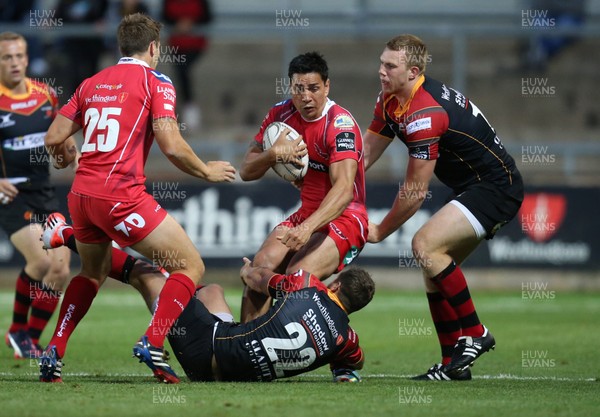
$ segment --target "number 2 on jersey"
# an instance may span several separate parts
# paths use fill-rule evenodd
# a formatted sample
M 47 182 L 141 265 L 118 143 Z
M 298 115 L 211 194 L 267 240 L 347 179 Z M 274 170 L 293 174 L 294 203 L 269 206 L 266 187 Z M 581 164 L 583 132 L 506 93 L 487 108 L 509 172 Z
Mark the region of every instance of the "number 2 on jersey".
M 100 109 L 89 108 L 84 115 L 84 121 L 85 129 L 84 142 L 80 152 L 92 152 L 97 150 L 101 152 L 108 152 L 114 150 L 116 146 L 120 128 L 119 121 L 115 118 L 109 116 L 120 116 L 122 109 L 118 107 L 108 107 Z M 92 142 L 92 137 L 96 137 L 96 143 Z M 96 133 L 99 131 L 104 131 L 104 133 Z
M 269 338 L 263 338 L 261 341 L 270 359 L 275 365 L 275 370 L 279 378 L 284 376 L 283 370 L 290 370 L 306 368 L 312 364 L 316 358 L 316 353 L 314 349 L 310 347 L 306 347 L 300 350 L 307 340 L 307 333 L 300 323 L 292 322 L 285 326 L 286 331 L 290 335 L 291 339 Z M 277 354 L 275 350 L 281 350 L 294 352 L 298 352 L 290 358 L 282 360 Z

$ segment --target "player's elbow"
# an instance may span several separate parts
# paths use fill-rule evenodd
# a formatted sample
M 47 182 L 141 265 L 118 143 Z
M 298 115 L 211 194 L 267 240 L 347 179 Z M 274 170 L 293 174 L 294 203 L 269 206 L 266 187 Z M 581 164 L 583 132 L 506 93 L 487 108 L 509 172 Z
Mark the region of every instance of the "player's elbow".
M 251 181 L 259 179 L 262 175 L 256 171 L 251 169 L 251 167 L 245 162 L 243 162 L 241 167 L 240 168 L 239 172 L 240 178 L 244 181 Z
M 161 151 L 170 161 L 175 162 L 181 161 L 185 160 L 189 153 L 189 149 L 186 143 L 181 141 L 167 141 L 169 142 L 162 143 L 160 147 Z
M 176 148 L 171 146 L 167 146 L 161 148 L 162 153 L 171 161 L 180 159 L 180 154 Z
M 337 201 L 339 202 L 340 206 L 343 206 L 343 208 L 346 208 L 354 198 L 354 190 L 353 183 L 350 184 L 343 187 L 338 195 L 338 197 Z
M 47 148 L 51 149 L 56 146 L 62 144 L 64 141 L 55 129 L 49 129 L 44 139 L 44 144 Z
M 245 166 L 241 166 L 239 172 L 240 178 L 244 181 L 251 181 L 255 179 L 250 174 L 249 170 Z

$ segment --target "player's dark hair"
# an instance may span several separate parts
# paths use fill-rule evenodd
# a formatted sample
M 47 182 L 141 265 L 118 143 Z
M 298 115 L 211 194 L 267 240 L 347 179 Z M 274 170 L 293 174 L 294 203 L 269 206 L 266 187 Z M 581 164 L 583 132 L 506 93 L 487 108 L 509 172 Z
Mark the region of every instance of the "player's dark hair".
M 365 306 L 372 300 L 375 290 L 375 284 L 369 273 L 364 269 L 356 267 L 352 267 L 342 272 L 336 280 L 340 282 L 341 285 L 337 295 L 349 314 L 359 310 Z
M 147 50 L 151 42 L 160 42 L 160 32 L 162 24 L 148 16 L 140 13 L 135 13 L 124 17 L 120 22 L 117 33 L 117 38 L 120 51 L 123 56 L 130 56 L 143 53 Z
M 316 52 L 308 52 L 297 56 L 291 60 L 288 69 L 288 77 L 291 79 L 294 74 L 305 74 L 314 72 L 320 74 L 323 82 L 326 82 L 328 78 L 328 68 L 327 63 L 321 54 L 315 51 Z

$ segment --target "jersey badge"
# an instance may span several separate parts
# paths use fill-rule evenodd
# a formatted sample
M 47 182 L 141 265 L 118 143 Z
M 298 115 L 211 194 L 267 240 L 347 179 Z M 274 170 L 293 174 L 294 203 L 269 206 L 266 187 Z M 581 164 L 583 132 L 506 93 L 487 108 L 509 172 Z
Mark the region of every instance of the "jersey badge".
M 349 115 L 344 114 L 337 116 L 334 122 L 334 127 L 338 129 L 350 129 L 354 128 L 355 124 L 353 120 Z
M 342 132 L 337 134 L 335 139 L 336 147 L 336 151 L 339 152 L 349 151 L 353 152 L 356 150 L 355 145 L 355 132 Z
M 10 118 L 12 115 L 12 113 L 7 113 L 9 114 L 1 115 L 0 116 L 0 128 L 6 128 L 12 126 L 16 124 L 16 121 L 10 119 Z

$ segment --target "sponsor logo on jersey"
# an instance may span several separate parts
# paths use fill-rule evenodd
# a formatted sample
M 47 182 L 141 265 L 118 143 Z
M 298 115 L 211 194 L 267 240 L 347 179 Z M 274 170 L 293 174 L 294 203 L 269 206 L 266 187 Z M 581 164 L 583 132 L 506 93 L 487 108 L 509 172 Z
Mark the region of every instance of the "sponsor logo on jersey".
M 459 106 L 463 108 L 466 108 L 466 104 L 467 100 L 465 96 L 461 93 L 458 91 L 454 89 L 451 89 L 454 91 L 455 95 L 455 103 Z
M 128 98 L 128 94 L 127 92 L 123 92 L 118 95 L 118 100 L 120 103 L 124 103 L 127 99 Z
M 355 132 L 343 132 L 337 134 L 335 139 L 336 145 L 336 151 L 339 152 L 350 151 L 355 152 Z
M 344 265 L 348 265 L 357 257 L 360 252 L 360 251 L 356 246 L 352 246 L 350 250 L 346 253 L 343 261 Z
M 6 128 L 12 126 L 16 124 L 16 121 L 10 119 L 10 118 L 12 115 L 12 113 L 7 113 L 9 114 L 1 115 L 0 116 L 0 129 L 2 128 Z
M 117 95 L 109 96 L 102 96 L 98 94 L 95 94 L 91 97 L 86 97 L 85 100 L 86 104 L 92 102 L 99 102 L 106 103 L 110 102 L 117 101 Z
M 441 98 L 446 100 L 449 101 L 450 101 L 450 90 L 447 88 L 445 84 L 442 84 L 442 93 Z
M 173 111 L 174 108 L 172 104 L 164 103 L 163 105 L 165 110 Z
M 163 93 L 164 99 L 170 101 L 174 103 L 176 99 L 176 94 L 174 88 L 166 86 L 162 86 L 161 85 L 157 86 L 157 93 Z
M 37 105 L 38 104 L 38 100 L 36 99 L 32 99 L 25 102 L 21 102 L 13 103 L 11 105 L 11 110 L 16 110 L 33 107 Z
M 170 78 L 166 75 L 154 70 L 149 71 L 157 78 L 162 81 L 171 84 L 173 84 Z
M 318 321 L 317 313 L 311 308 L 303 315 L 302 320 L 310 332 L 318 350 L 319 356 L 323 355 L 325 351 L 329 350 L 329 346 L 327 343 L 327 339 L 325 329 L 322 328 Z M 323 306 L 319 297 L 315 294 L 313 295 L 313 299 L 317 304 L 323 316 L 327 313 L 327 318 L 330 319 L 328 310 Z M 335 326 L 333 323 L 333 327 L 335 330 Z
M 325 320 L 333 338 L 337 338 L 339 334 L 334 321 L 331 317 L 327 307 L 322 304 L 321 299 L 316 291 L 313 295 L 312 299 L 316 304 L 323 317 Z
M 320 172 L 328 172 L 328 168 L 325 164 L 316 162 L 311 160 L 309 160 L 309 168 Z
M 334 127 L 340 129 L 350 129 L 354 128 L 355 124 L 353 120 L 350 116 L 346 114 L 342 114 L 337 117 L 334 121 Z
M 268 357 L 263 348 L 261 344 L 256 340 L 252 340 L 250 343 L 246 342 L 244 346 L 248 354 L 250 360 L 253 365 L 258 381 L 269 381 L 273 379 L 273 376 L 268 364 L 267 357 Z
M 406 133 L 409 135 L 422 130 L 427 130 L 431 129 L 432 124 L 431 117 L 425 117 L 427 118 L 418 119 L 410 123 L 406 126 Z
M 409 152 L 409 156 L 413 158 L 426 160 L 429 159 L 429 150 L 427 146 L 420 146 L 416 147 L 410 148 Z
M 17 137 L 3 140 L 3 148 L 8 150 L 17 151 L 36 148 L 44 146 L 44 142 L 45 132 L 40 132 Z
M 102 83 L 100 84 L 96 84 L 95 89 L 99 89 L 116 90 L 120 89 L 124 86 L 121 84 L 108 84 Z

